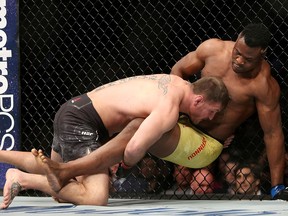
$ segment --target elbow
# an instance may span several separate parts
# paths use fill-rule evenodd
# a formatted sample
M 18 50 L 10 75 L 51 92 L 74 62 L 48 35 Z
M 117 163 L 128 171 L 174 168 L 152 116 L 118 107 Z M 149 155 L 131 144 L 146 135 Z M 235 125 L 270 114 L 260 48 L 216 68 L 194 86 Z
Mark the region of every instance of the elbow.
M 170 74 L 177 75 L 175 73 L 177 70 L 175 64 L 171 69 Z
M 139 155 L 140 153 L 139 149 L 134 146 L 130 146 L 128 144 L 124 152 L 124 163 L 128 166 L 132 167 L 134 165 L 138 162 Z M 139 161 L 141 159 L 140 157 Z
M 145 150 L 141 149 L 139 146 L 135 145 L 127 145 L 127 146 L 124 152 L 124 158 L 123 162 L 128 166 L 133 166 L 139 162 L 145 154 L 146 153 Z
M 175 75 L 182 77 L 181 74 L 182 74 L 180 69 L 177 65 L 177 62 L 172 68 L 170 74 Z
M 178 66 L 176 65 L 174 65 L 171 70 L 170 74 L 178 76 L 182 78 L 183 79 L 187 80 L 189 77 L 189 75 L 185 73 L 185 71 Z
M 133 156 L 133 154 L 134 150 L 129 147 L 126 147 L 125 151 L 124 152 L 124 160 L 127 165 L 129 161 L 129 158 L 130 160 Z

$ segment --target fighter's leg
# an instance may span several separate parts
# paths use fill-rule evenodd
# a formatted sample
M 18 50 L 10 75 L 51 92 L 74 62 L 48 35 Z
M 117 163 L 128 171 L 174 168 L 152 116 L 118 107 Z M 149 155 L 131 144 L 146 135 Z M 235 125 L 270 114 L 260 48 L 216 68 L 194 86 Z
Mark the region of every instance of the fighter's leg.
M 9 207 L 9 206 L 20 191 L 25 190 L 32 189 L 41 191 L 52 196 L 56 200 L 60 202 L 65 202 L 72 203 L 78 205 L 107 205 L 109 194 L 109 176 L 108 169 L 97 174 L 89 176 L 85 176 L 77 177 L 77 180 L 70 180 L 67 185 L 66 184 L 58 194 L 53 190 L 51 188 L 47 180 L 46 176 L 42 175 L 26 173 L 21 171 L 17 169 L 9 169 L 6 174 L 6 182 L 4 186 L 3 196 L 3 200 L 0 206 L 1 210 Z
M 55 193 L 50 187 L 46 177 L 43 175 L 25 173 L 17 169 L 9 169 L 6 174 L 6 182 L 4 186 L 3 196 L 3 200 L 0 206 L 1 209 L 5 209 L 9 207 L 13 200 L 18 194 L 20 191 L 25 190 L 32 189 L 41 191 L 54 197 L 56 201 L 72 203 L 78 205 L 107 205 L 108 198 L 109 194 L 109 179 L 108 172 L 102 172 L 96 175 L 81 177 L 76 178 L 79 181 L 72 180 L 66 185 L 63 188 L 59 193 Z
M 41 149 L 37 151 L 36 149 L 32 149 L 31 152 L 34 157 L 34 159 L 45 175 L 51 186 L 53 190 L 57 192 L 61 189 L 59 188 L 54 188 L 54 185 L 58 186 L 61 183 L 59 183 L 57 178 L 55 178 L 55 174 L 50 172 L 50 168 L 50 167 L 45 164 L 47 163 L 43 163 L 43 159 L 44 161 L 48 161 L 52 168 L 51 169 L 55 169 L 57 174 L 57 168 L 58 164 L 63 162 L 63 161 L 60 155 L 52 149 L 51 154 L 51 159 L 45 156 L 42 150 Z M 56 196 L 55 199 L 57 199 Z M 51 178 L 50 176 L 51 174 Z
M 86 175 L 90 175 L 101 172 L 103 170 L 107 169 L 122 160 L 125 148 L 128 142 L 132 137 L 144 119 L 134 119 L 116 136 L 108 142 L 88 155 L 73 161 L 69 161 L 68 163 L 57 163 L 44 156 L 40 150 L 39 156 L 44 163 L 44 169 L 51 187 L 56 191 L 59 191 L 68 180 L 76 176 Z
M 75 179 L 70 179 L 68 183 L 57 193 L 53 190 L 53 194 L 50 190 L 45 192 L 49 194 L 56 200 L 60 202 L 72 203 L 78 205 L 107 205 L 109 193 L 109 175 L 108 168 L 103 170 L 99 170 L 99 173 L 92 175 L 80 176 Z M 38 151 L 34 149 L 32 152 L 36 160 L 40 159 L 39 163 L 43 166 L 44 165 L 40 157 L 42 156 L 46 158 L 41 150 Z M 59 154 L 52 150 L 51 155 L 51 162 L 55 162 L 63 161 Z M 46 177 L 45 181 L 53 179 L 54 181 L 53 174 L 51 177 L 47 176 Z M 52 189 L 49 183 L 49 189 Z
M 4 186 L 3 195 L 3 200 L 0 208 L 3 209 L 8 207 L 21 190 L 25 190 L 30 189 L 38 190 L 51 195 L 52 197 L 57 195 L 50 187 L 47 180 L 46 176 L 42 175 L 36 175 L 39 174 L 44 174 L 43 166 L 39 166 L 39 162 L 35 161 L 39 158 L 37 158 L 38 152 L 32 149 L 32 155 L 30 152 L 12 151 L 0 151 L 0 162 L 11 164 L 22 170 L 26 172 L 23 172 L 17 169 L 9 169 L 6 173 L 6 181 Z M 59 161 L 63 161 L 62 160 L 59 155 L 52 154 L 52 159 Z M 34 173 L 32 174 L 25 173 L 27 172 Z
M 150 146 L 149 152 L 155 156 L 159 158 L 162 158 L 167 156 L 174 152 L 178 144 L 180 136 L 180 128 L 178 124 L 176 124 L 173 129 L 166 133 L 151 147 Z
M 63 202 L 67 202 L 72 203 L 76 205 L 90 205 L 103 206 L 107 205 L 109 196 L 109 185 L 110 183 L 109 178 L 109 174 L 108 169 L 99 172 L 98 174 L 82 176 L 76 177 L 77 180 L 73 181 L 73 180 L 70 181 L 58 192 L 56 197 L 58 201 Z
M 45 176 L 43 175 L 26 173 L 21 171 L 17 169 L 12 169 L 11 167 L 6 173 L 6 181 L 4 186 L 3 195 L 3 200 L 0 208 L 3 209 L 7 208 L 11 203 L 21 190 L 35 189 L 51 195 L 56 195 L 54 191 L 50 188 L 47 180 Z
M 30 152 L 14 151 L 10 151 L 0 150 L 0 163 L 5 163 L 10 164 L 24 171 L 36 174 L 44 174 L 43 170 L 35 160 L 35 157 L 32 156 Z

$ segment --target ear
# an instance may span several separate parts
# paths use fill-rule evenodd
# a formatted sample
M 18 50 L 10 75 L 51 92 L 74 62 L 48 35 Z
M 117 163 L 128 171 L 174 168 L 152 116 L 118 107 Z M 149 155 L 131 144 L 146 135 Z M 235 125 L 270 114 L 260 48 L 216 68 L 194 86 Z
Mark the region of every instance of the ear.
M 196 95 L 195 97 L 194 104 L 195 106 L 202 102 L 203 100 L 203 96 L 201 95 Z
M 263 58 L 266 56 L 267 48 L 266 48 L 262 50 L 261 49 L 261 54 Z

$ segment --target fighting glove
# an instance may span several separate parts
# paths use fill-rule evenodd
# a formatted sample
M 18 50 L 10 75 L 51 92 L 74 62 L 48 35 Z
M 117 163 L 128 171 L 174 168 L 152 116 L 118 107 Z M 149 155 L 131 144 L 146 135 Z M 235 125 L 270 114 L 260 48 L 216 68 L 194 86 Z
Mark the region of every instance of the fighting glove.
M 122 161 L 119 163 L 118 171 L 117 169 L 116 175 L 119 177 L 125 177 L 131 172 L 131 168 L 133 168 L 127 165 Z
M 271 196 L 273 200 L 275 200 L 279 199 L 288 201 L 288 187 L 284 188 L 286 187 L 282 184 L 281 185 L 277 185 L 271 188 Z

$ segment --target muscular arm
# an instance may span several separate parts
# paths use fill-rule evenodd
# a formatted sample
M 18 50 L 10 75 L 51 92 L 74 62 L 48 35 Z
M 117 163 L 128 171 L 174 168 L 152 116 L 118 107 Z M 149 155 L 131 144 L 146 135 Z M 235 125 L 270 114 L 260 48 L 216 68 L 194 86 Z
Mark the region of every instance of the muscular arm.
M 181 77 L 184 79 L 189 79 L 189 77 L 198 72 L 205 66 L 206 48 L 211 45 L 210 44 L 212 40 L 208 40 L 208 41 L 203 42 L 196 50 L 189 53 L 178 61 L 172 68 L 170 73 Z
M 203 42 L 198 46 L 196 50 L 189 53 L 181 59 L 173 66 L 170 73 L 181 77 L 184 79 L 188 79 L 193 75 L 201 71 L 208 63 L 210 58 L 215 58 L 215 56 L 217 56 L 222 55 L 225 50 L 225 43 L 221 40 L 213 38 L 214 39 L 209 39 Z
M 269 163 L 271 176 L 271 185 L 274 186 L 279 184 L 283 184 L 283 178 L 285 166 L 285 152 L 284 137 L 282 128 L 281 117 L 280 105 L 279 104 L 280 90 L 279 86 L 273 78 L 268 81 L 269 88 L 266 87 L 267 91 L 264 91 L 256 101 L 257 108 L 259 120 L 264 133 L 264 140 L 266 148 L 267 155 Z
M 179 107 L 172 105 L 167 107 L 167 103 L 163 103 L 155 109 L 143 122 L 132 138 L 128 143 L 124 153 L 124 163 L 129 166 L 136 164 L 140 159 L 142 159 L 148 150 L 156 141 L 160 139 L 163 134 L 170 130 L 176 125 L 178 118 L 179 111 Z M 165 151 L 165 149 L 162 150 Z

